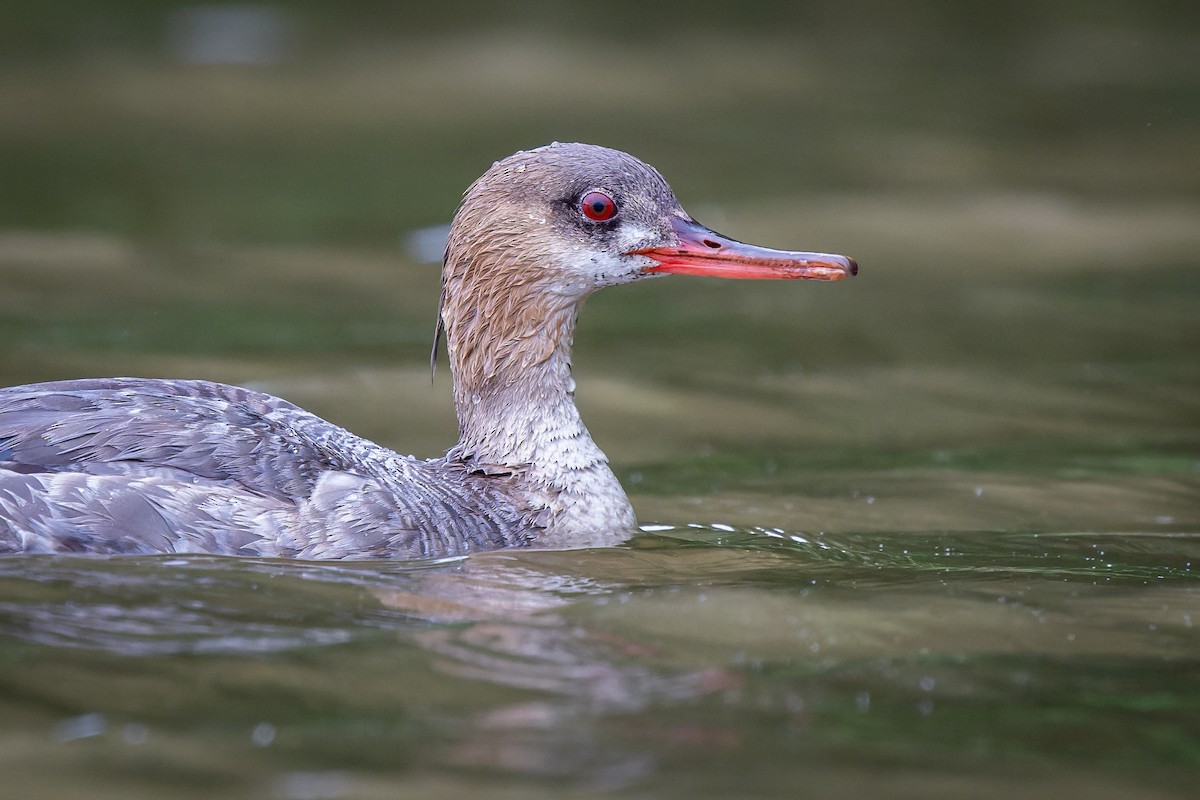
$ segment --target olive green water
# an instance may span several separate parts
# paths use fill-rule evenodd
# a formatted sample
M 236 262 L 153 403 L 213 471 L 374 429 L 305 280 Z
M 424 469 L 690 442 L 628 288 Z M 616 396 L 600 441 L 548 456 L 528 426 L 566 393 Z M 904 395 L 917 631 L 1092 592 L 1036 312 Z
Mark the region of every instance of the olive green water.
M 505 18 L 483 8 L 472 22 L 295 6 L 281 62 L 255 65 L 182 65 L 170 50 L 170 6 L 30 7 L 0 31 L 0 384 L 108 374 L 199 377 L 263 387 L 401 451 L 436 456 L 455 436 L 445 369 L 431 386 L 427 366 L 438 272 L 395 246 L 411 229 L 447 221 L 460 191 L 496 157 L 557 138 L 627 148 L 661 168 L 695 216 L 739 240 L 853 254 L 861 276 L 837 285 L 742 283 L 673 278 L 610 290 L 588 301 L 575 350 L 580 408 L 630 493 L 646 530 L 622 548 L 494 553 L 446 563 L 305 564 L 216 558 L 0 559 L 0 796 L 23 797 L 727 797 L 1191 797 L 1200 768 L 1200 75 L 1200 28 L 1191 11 L 1018 3 L 985 12 L 835 3 L 769 10 L 617 8 L 608 16 L 530 5 Z

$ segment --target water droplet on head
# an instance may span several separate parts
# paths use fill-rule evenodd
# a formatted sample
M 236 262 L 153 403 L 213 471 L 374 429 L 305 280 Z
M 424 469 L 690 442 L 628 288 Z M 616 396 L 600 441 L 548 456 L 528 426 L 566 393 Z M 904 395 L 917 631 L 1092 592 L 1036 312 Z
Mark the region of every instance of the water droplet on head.
M 515 173 L 523 173 L 526 169 L 526 165 L 523 163 L 517 164 L 514 168 Z

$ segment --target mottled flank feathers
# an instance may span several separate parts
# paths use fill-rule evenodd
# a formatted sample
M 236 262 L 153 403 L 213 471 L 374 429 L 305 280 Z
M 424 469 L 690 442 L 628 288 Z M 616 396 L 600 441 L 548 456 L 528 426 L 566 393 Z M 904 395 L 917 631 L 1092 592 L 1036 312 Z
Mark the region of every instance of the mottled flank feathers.
M 141 553 L 206 553 L 322 559 L 432 557 L 528 543 L 536 527 L 537 509 L 519 506 L 506 477 L 476 475 L 467 465 L 443 459 L 424 461 L 405 457 L 360 438 L 276 397 L 218 383 L 120 378 L 71 381 L 0 389 L 0 553 L 36 552 Z

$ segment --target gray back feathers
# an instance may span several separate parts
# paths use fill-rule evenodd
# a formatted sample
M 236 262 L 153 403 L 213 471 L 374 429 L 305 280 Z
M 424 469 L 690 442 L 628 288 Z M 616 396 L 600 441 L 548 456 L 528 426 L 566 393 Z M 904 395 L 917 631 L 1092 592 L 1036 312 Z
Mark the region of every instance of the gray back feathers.
M 0 389 L 0 553 L 33 552 L 151 553 L 191 552 L 308 558 L 407 558 L 444 556 L 523 543 L 535 526 L 536 509 L 523 507 L 506 476 L 483 476 L 447 459 L 422 461 L 402 456 L 354 435 L 276 397 L 210 382 L 118 378 L 70 381 Z

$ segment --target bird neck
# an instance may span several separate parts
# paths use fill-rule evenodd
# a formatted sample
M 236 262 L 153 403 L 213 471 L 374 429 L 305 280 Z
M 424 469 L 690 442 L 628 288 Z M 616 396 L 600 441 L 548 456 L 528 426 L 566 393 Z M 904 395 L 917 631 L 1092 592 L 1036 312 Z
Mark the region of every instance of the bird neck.
M 447 319 L 446 330 L 460 435 L 459 451 L 484 467 L 506 468 L 536 468 L 560 463 L 563 447 L 595 451 L 588 456 L 603 462 L 603 456 L 592 442 L 575 406 L 570 357 L 577 317 L 577 303 L 528 293 L 523 298 L 482 296 L 474 304 L 469 315 Z
M 533 285 L 508 285 L 487 292 L 483 286 L 447 286 L 449 298 L 463 297 L 452 290 L 469 290 L 467 302 L 444 302 L 443 313 L 460 437 L 456 452 L 483 468 L 501 471 L 521 469 L 549 481 L 552 472 L 598 465 L 606 469 L 606 458 L 592 440 L 575 407 L 571 355 L 580 299 L 542 290 Z
M 593 441 L 576 408 L 570 357 L 580 300 L 552 293 L 528 292 L 516 297 L 510 284 L 502 294 L 478 293 L 470 304 L 443 304 L 443 317 L 452 372 L 460 439 L 448 456 L 486 474 L 513 474 L 530 497 L 531 502 L 549 512 L 543 544 L 559 543 L 554 537 L 560 533 L 573 537 L 560 543 L 575 543 L 580 532 L 604 533 L 629 530 L 635 524 L 632 509 L 603 452 Z

